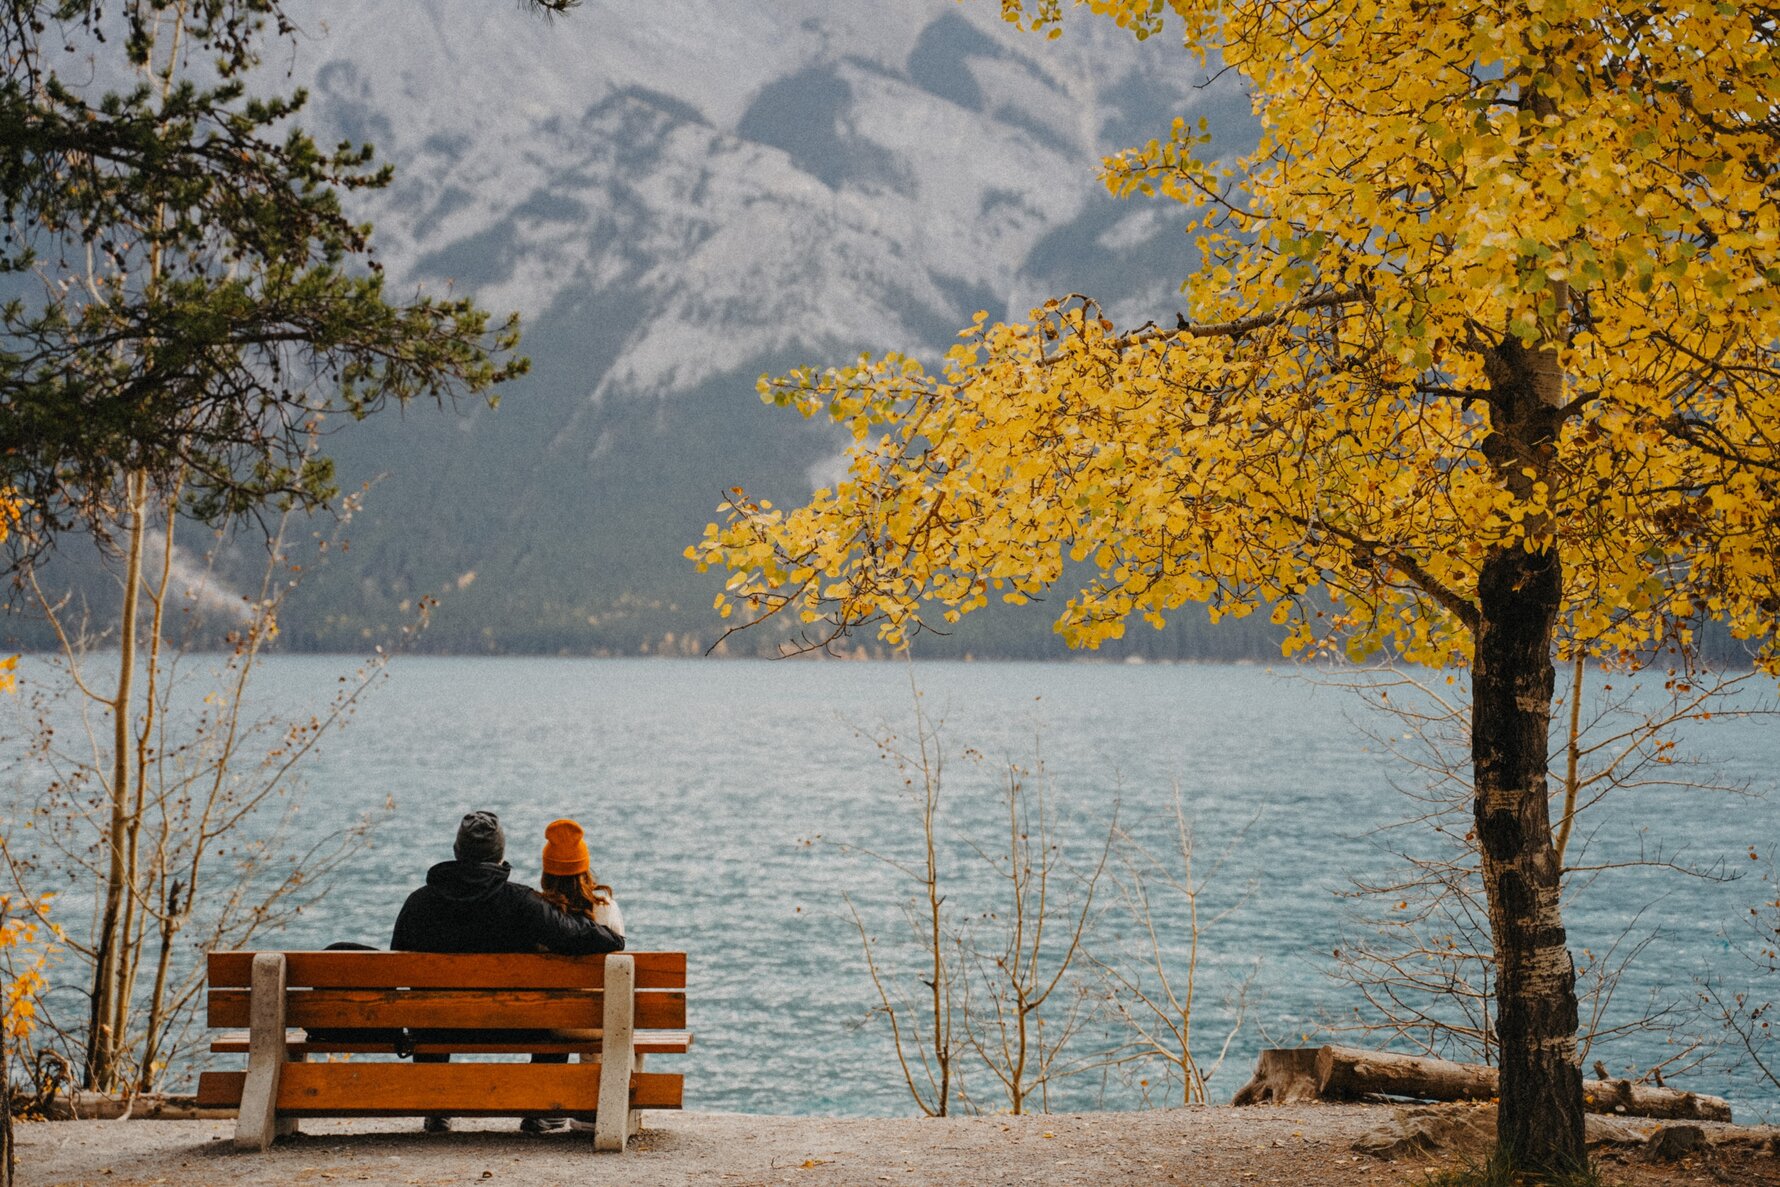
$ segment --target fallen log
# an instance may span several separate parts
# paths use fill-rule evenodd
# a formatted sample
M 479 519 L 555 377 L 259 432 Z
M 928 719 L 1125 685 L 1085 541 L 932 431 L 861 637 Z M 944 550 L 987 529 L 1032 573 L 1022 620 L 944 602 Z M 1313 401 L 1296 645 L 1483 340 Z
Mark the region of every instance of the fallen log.
M 1497 1095 L 1497 1069 L 1439 1059 L 1329 1045 L 1316 1051 L 1316 1079 L 1319 1096 L 1327 1100 L 1379 1095 L 1438 1100 L 1488 1100 Z M 1723 1098 L 1620 1080 L 1585 1080 L 1583 1084 L 1585 1109 L 1590 1112 L 1662 1119 L 1732 1121 L 1731 1108 Z
M 195 1097 L 155 1093 L 128 1097 L 119 1097 L 93 1091 L 78 1091 L 51 1097 L 43 1109 L 44 1116 L 51 1121 L 80 1120 L 113 1120 L 120 1119 L 182 1121 L 191 1120 L 233 1120 L 237 1110 L 199 1107 Z
M 1583 1080 L 1585 1109 L 1593 1112 L 1671 1120 L 1706 1120 L 1732 1122 L 1730 1103 L 1719 1097 L 1641 1084 L 1621 1080 Z
M 1494 1068 L 1439 1059 L 1338 1046 L 1316 1048 L 1316 1079 L 1319 1095 L 1327 1099 L 1349 1099 L 1370 1094 L 1448 1101 L 1493 1099 L 1497 1092 L 1497 1072 Z

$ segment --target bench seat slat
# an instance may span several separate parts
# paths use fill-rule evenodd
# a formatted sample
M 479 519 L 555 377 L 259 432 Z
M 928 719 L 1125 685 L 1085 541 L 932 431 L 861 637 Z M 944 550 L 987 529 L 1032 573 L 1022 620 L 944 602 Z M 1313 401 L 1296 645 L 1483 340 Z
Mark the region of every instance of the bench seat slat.
M 393 1063 L 331 1064 L 292 1063 L 283 1069 L 276 1100 L 280 1115 L 370 1117 L 439 1114 L 463 1116 L 508 1116 L 592 1113 L 597 1105 L 600 1064 L 533 1065 L 519 1064 L 412 1065 Z M 683 1076 L 671 1073 L 640 1072 L 632 1074 L 631 1107 L 635 1109 L 679 1109 L 682 1103 Z M 199 1107 L 225 1108 L 239 1106 L 245 1072 L 207 1072 L 200 1075 L 198 1098 Z
M 604 968 L 602 959 L 538 953 L 502 954 L 453 954 L 336 950 L 287 952 L 287 985 L 293 988 L 431 988 L 598 989 L 603 986 Z M 683 952 L 633 952 L 638 989 L 684 989 L 687 960 Z M 246 988 L 249 984 L 254 951 L 211 952 L 207 959 L 207 976 L 211 988 Z
M 508 1043 L 471 1041 L 425 1042 L 414 1044 L 414 1052 L 422 1054 L 452 1053 L 457 1054 L 597 1053 L 602 1049 L 598 1036 L 586 1039 Z M 285 1045 L 292 1055 L 325 1054 L 394 1054 L 394 1045 L 388 1042 L 336 1042 L 291 1038 Z M 684 1030 L 639 1031 L 634 1041 L 635 1052 L 643 1054 L 683 1054 L 690 1050 L 693 1040 L 692 1032 Z M 245 1054 L 250 1048 L 248 1034 L 241 1032 L 224 1035 L 210 1042 L 209 1049 L 212 1053 Z
M 286 996 L 286 1021 L 289 1026 L 347 1028 L 597 1029 L 603 1022 L 603 993 L 595 990 L 512 990 L 493 994 L 485 990 L 314 989 L 289 991 Z M 640 1029 L 681 1029 L 686 1025 L 685 992 L 656 990 L 636 993 L 636 1026 Z M 208 995 L 208 1026 L 215 1028 L 247 1026 L 250 1020 L 251 994 L 246 989 L 212 989 Z

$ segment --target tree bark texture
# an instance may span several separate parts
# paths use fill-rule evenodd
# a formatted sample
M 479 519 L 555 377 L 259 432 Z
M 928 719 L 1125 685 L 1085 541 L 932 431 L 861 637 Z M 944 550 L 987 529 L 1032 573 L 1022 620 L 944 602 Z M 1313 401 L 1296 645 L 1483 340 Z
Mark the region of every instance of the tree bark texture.
M 1475 794 L 1474 817 L 1496 961 L 1497 1035 L 1501 1067 L 1499 1143 L 1517 1167 L 1539 1173 L 1578 1170 L 1585 1164 L 1582 1083 L 1575 1040 L 1578 1018 L 1574 969 L 1561 916 L 1559 867 L 1550 824 L 1547 772 L 1550 715 L 1555 675 L 1551 660 L 1554 624 L 1561 597 L 1561 565 L 1554 546 L 1532 552 L 1505 546 L 1487 557 L 1480 572 L 1478 625 L 1474 655 L 1472 737 Z
M 1556 440 L 1562 418 L 1563 378 L 1551 340 L 1529 347 L 1510 334 L 1483 355 L 1491 429 L 1480 446 L 1497 477 L 1524 510 L 1525 539 L 1510 536 L 1488 551 L 1479 568 L 1473 637 L 1472 744 L 1475 833 L 1492 932 L 1500 1073 L 1498 1146 L 1516 1168 L 1538 1174 L 1576 1172 L 1586 1165 L 1582 1080 L 1575 1039 L 1578 1022 L 1575 973 L 1561 916 L 1561 866 L 1553 841 L 1547 780 L 1554 674 L 1554 631 L 1564 592 L 1556 525 L 1545 518 L 1538 486 L 1555 484 Z
M 15 1170 L 12 1098 L 8 1061 L 9 1036 L 0 1031 L 0 1187 L 13 1187 Z

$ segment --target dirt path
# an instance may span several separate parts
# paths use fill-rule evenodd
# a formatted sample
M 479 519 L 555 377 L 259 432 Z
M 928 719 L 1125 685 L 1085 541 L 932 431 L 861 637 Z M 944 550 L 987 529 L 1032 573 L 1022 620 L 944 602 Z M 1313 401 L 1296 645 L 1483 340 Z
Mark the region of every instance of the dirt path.
M 690 1184 L 743 1185 L 1014 1184 L 1078 1185 L 1169 1184 L 1216 1187 L 1420 1184 L 1431 1167 L 1454 1160 L 1420 1157 L 1387 1162 L 1352 1152 L 1352 1141 L 1392 1116 L 1388 1107 L 1362 1105 L 1316 1105 L 1280 1108 L 1162 1110 L 1138 1113 L 948 1119 L 837 1119 L 688 1113 L 651 1115 L 651 1126 L 623 1156 L 593 1154 L 590 1135 L 521 1136 L 512 1121 L 461 1122 L 450 1135 L 422 1135 L 415 1121 L 305 1121 L 305 1134 L 262 1154 L 235 1154 L 227 1122 L 84 1121 L 22 1125 L 19 1155 L 20 1187 L 63 1185 L 215 1187 L 250 1184 L 507 1185 Z M 1608 1151 L 1602 1163 L 1608 1181 L 1644 1187 L 1688 1183 L 1774 1184 L 1780 1181 L 1780 1158 L 1754 1147 L 1717 1151 L 1681 1164 L 1653 1166 L 1631 1152 Z

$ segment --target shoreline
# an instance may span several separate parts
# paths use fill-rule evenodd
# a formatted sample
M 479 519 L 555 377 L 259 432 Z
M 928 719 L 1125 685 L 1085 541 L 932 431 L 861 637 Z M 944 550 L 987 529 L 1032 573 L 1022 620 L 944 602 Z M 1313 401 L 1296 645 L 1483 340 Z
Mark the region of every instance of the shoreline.
M 448 1135 L 423 1135 L 415 1118 L 305 1121 L 303 1134 L 262 1153 L 235 1153 L 228 1121 L 92 1121 L 23 1123 L 18 1129 L 18 1187 L 147 1186 L 236 1187 L 261 1183 L 361 1183 L 405 1187 L 468 1183 L 499 1185 L 698 1184 L 1045 1184 L 1090 1187 L 1177 1183 L 1191 1187 L 1421 1184 L 1431 1170 L 1465 1164 L 1466 1152 L 1454 1149 L 1384 1158 L 1354 1150 L 1355 1141 L 1404 1117 L 1401 1105 L 1324 1103 L 1295 1106 L 1203 1106 L 1128 1113 L 862 1119 L 691 1112 L 646 1114 L 646 1127 L 624 1155 L 593 1153 L 590 1134 L 522 1135 L 511 1117 L 460 1121 Z M 1704 1124 L 1715 1145 L 1675 1162 L 1656 1162 L 1630 1140 L 1595 1147 L 1605 1182 L 1647 1187 L 1711 1180 L 1751 1187 L 1780 1180 L 1780 1130 Z M 1448 1106 L 1445 1113 L 1476 1118 L 1488 1106 Z

